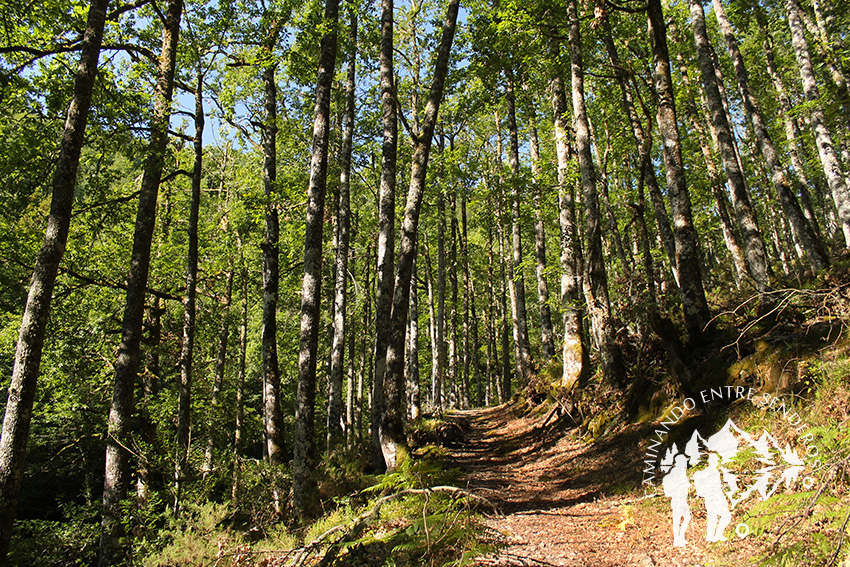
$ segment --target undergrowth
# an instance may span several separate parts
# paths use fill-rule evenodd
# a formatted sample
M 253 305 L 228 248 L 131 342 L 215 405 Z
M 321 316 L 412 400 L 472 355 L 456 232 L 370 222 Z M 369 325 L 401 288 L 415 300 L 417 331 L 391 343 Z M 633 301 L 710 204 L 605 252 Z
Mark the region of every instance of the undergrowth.
M 199 567 L 236 567 L 331 566 L 461 566 L 470 564 L 474 557 L 492 550 L 492 546 L 481 542 L 485 528 L 477 512 L 482 499 L 456 487 L 460 472 L 444 467 L 446 452 L 442 447 L 429 445 L 415 450 L 413 456 L 404 460 L 396 471 L 375 477 L 363 475 L 339 457 L 327 458 L 324 464 L 330 477 L 339 477 L 338 486 L 365 487 L 347 495 L 342 489 L 331 497 L 331 480 L 320 490 L 334 508 L 305 528 L 293 533 L 281 523 L 265 527 L 258 541 L 251 537 L 251 533 L 234 525 L 232 509 L 224 504 L 187 505 L 179 519 L 169 519 L 158 535 L 159 545 L 151 545 L 139 564 L 148 567 L 192 566 Z

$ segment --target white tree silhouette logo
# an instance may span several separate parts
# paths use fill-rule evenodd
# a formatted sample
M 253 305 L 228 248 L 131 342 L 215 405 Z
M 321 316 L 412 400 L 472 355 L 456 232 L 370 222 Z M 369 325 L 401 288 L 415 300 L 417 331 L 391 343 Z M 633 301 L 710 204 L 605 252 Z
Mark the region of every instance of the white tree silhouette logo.
M 738 505 L 756 494 L 765 502 L 783 485 L 790 487 L 796 482 L 805 465 L 804 461 L 788 443 L 782 448 L 777 440 L 765 430 L 757 440 L 730 420 L 717 432 L 705 440 L 696 430 L 681 453 L 675 443 L 667 451 L 660 464 L 664 494 L 671 499 L 674 546 L 684 546 L 687 542 L 686 535 L 691 516 L 689 495 L 692 483 L 696 495 L 703 501 L 707 515 L 706 540 L 710 542 L 726 541 L 725 532 L 732 518 L 732 512 Z M 739 523 L 734 531 L 743 539 L 750 533 L 746 523 Z M 690 476 L 688 470 L 695 470 Z

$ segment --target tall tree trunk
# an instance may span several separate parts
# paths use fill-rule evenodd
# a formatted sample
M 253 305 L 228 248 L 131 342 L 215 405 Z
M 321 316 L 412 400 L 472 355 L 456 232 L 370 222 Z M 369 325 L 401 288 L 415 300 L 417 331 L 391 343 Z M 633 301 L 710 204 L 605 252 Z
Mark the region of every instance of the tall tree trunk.
M 393 295 L 395 220 L 395 198 L 398 136 L 397 131 L 397 118 L 394 94 L 393 72 L 394 8 L 393 0 L 382 0 L 380 67 L 380 80 L 383 138 L 379 200 L 379 225 L 377 259 L 377 288 L 375 326 L 375 350 L 371 413 L 371 427 L 373 450 L 374 468 L 379 471 L 384 470 L 387 465 L 384 461 L 380 436 L 380 426 L 383 413 L 383 380 L 386 369 L 386 351 L 388 342 Z
M 357 299 L 355 285 L 353 290 L 349 288 L 349 293 L 352 297 L 347 302 L 351 307 L 346 326 L 348 353 L 346 376 L 345 437 L 346 449 L 351 450 L 359 440 L 355 425 L 356 399 L 356 339 L 357 334 L 356 327 L 357 321 L 355 315 Z M 355 263 L 356 257 L 354 246 L 349 246 L 348 272 L 353 275 L 357 272 Z
M 846 247 L 850 248 L 850 195 L 838 157 L 836 153 L 831 134 L 825 123 L 823 111 L 819 103 L 820 95 L 802 25 L 799 6 L 795 0 L 786 0 L 786 6 L 793 47 L 800 72 L 803 89 L 809 108 L 809 118 L 816 142 L 818 153 L 837 211 L 844 237 Z
M 321 43 L 315 105 L 305 233 L 304 272 L 302 292 L 298 371 L 295 414 L 292 496 L 296 519 L 302 523 L 308 514 L 312 499 L 316 496 L 311 477 L 316 452 L 314 431 L 317 357 L 320 317 L 321 277 L 325 194 L 326 190 L 330 117 L 330 100 L 336 61 L 337 41 L 338 0 L 326 0 L 324 20 L 330 28 L 323 35 Z
M 437 303 L 437 317 L 436 321 L 438 358 L 436 387 L 432 393 L 435 408 L 441 412 L 445 407 L 445 383 L 447 352 L 447 347 L 445 339 L 445 307 L 446 273 L 445 233 L 446 232 L 444 194 L 438 185 L 437 205 L 438 223 L 438 236 Z
M 575 387 L 584 374 L 586 356 L 584 335 L 581 322 L 583 317 L 579 287 L 582 259 L 575 209 L 575 195 L 574 186 L 570 180 L 570 169 L 571 153 L 568 140 L 568 128 L 566 119 L 568 111 L 564 81 L 560 71 L 561 67 L 560 44 L 554 39 L 549 39 L 549 49 L 552 69 L 550 82 L 554 115 L 554 132 L 557 161 L 559 196 L 560 260 L 561 263 L 560 300 L 563 315 L 562 371 L 561 388 L 569 390 Z
M 176 440 L 177 450 L 174 473 L 175 491 L 173 508 L 175 516 L 179 516 L 183 483 L 187 473 L 191 417 L 191 390 L 193 375 L 196 311 L 198 256 L 198 232 L 201 186 L 203 171 L 203 143 L 204 121 L 203 94 L 203 72 L 198 68 L 195 92 L 194 133 L 194 160 L 192 176 L 192 188 L 189 221 L 187 230 L 188 244 L 186 279 L 186 293 L 183 299 L 184 313 L 183 338 L 180 359 L 180 376 L 178 388 L 178 403 Z
M 154 111 L 144 173 L 142 180 L 133 243 L 122 328 L 122 336 L 116 361 L 112 400 L 109 412 L 103 499 L 102 531 L 100 541 L 98 563 L 102 567 L 115 564 L 121 560 L 123 528 L 120 501 L 127 496 L 129 480 L 129 454 L 134 385 L 138 370 L 143 314 L 150 264 L 150 256 L 156 213 L 156 204 L 168 141 L 168 130 L 181 16 L 183 4 L 182 0 L 169 0 L 163 31 L 162 44 L 154 96 Z
M 264 455 L 270 464 L 279 465 L 284 461 L 283 422 L 280 400 L 280 376 L 277 347 L 277 307 L 279 292 L 279 216 L 275 203 L 277 176 L 276 164 L 277 120 L 277 89 L 275 77 L 275 63 L 263 69 L 262 78 L 264 92 L 265 122 L 263 126 L 262 145 L 264 158 L 263 181 L 265 197 L 268 201 L 265 217 L 266 230 L 265 241 L 262 246 L 263 256 L 263 307 L 261 337 L 262 349 L 263 393 L 262 397 L 263 413 Z M 269 58 L 276 44 L 277 32 L 273 31 L 265 45 Z M 278 489 L 274 488 L 275 509 L 280 512 L 280 496 Z
M 512 312 L 514 323 L 514 337 L 516 352 L 516 364 L 519 383 L 522 388 L 531 382 L 533 375 L 528 328 L 525 287 L 525 282 L 522 265 L 521 217 L 520 204 L 522 196 L 519 169 L 518 129 L 517 128 L 515 87 L 512 68 L 508 67 L 505 69 L 507 82 L 506 97 L 508 112 L 509 144 L 509 164 L 511 171 L 511 196 L 510 207 L 512 224 L 511 243 L 511 254 L 509 258 L 509 277 L 508 282 L 512 303 Z
M 541 326 L 541 352 L 544 363 L 549 361 L 555 356 L 554 330 L 551 318 L 551 310 L 549 304 L 549 296 L 548 283 L 546 277 L 546 241 L 544 215 L 542 209 L 542 197 L 543 187 L 540 178 L 539 164 L 540 160 L 539 147 L 536 119 L 532 118 L 529 141 L 533 182 L 535 186 L 533 201 L 535 216 L 535 246 L 536 272 L 538 288 L 538 297 Z
M 499 219 L 497 223 L 500 278 L 500 288 L 499 292 L 501 324 L 502 370 L 500 399 L 503 403 L 508 401 L 511 396 L 511 388 L 514 371 L 511 369 L 509 319 L 510 317 L 507 305 L 507 300 L 509 293 L 509 287 L 507 283 L 506 266 L 509 262 L 506 258 L 504 229 Z M 501 218 L 501 212 L 497 217 Z
M 108 0 L 91 0 L 74 85 L 74 94 L 68 109 L 52 183 L 51 205 L 44 239 L 36 261 L 20 328 L 0 441 L 0 565 L 6 565 L 17 503 L 23 475 L 25 457 L 45 335 L 56 277 L 67 244 L 78 166 L 85 133 L 102 40 Z
M 587 244 L 587 256 L 585 266 L 585 287 L 593 332 L 600 349 L 600 360 L 604 378 L 612 384 L 620 384 L 623 372 L 614 340 L 614 332 L 611 322 L 611 308 L 608 291 L 607 273 L 604 262 L 601 233 L 602 229 L 596 184 L 597 180 L 592 157 L 588 119 L 584 96 L 584 76 L 580 30 L 576 0 L 571 0 L 568 5 L 568 16 L 570 24 L 569 35 L 572 87 L 572 102 L 577 156 L 579 163 L 585 213 Z
M 385 399 L 384 415 L 381 421 L 381 447 L 388 470 L 394 470 L 397 465 L 398 447 L 404 445 L 402 394 L 403 385 L 404 340 L 408 317 L 410 285 L 413 263 L 415 257 L 419 218 L 424 194 L 429 153 L 448 70 L 449 56 L 454 37 L 460 0 L 450 0 L 436 59 L 434 73 L 420 133 L 416 137 L 413 148 L 410 184 L 401 232 L 390 325 L 390 339 L 387 350 L 387 368 L 383 384 Z
M 343 121 L 343 136 L 340 154 L 340 176 L 336 199 L 337 221 L 335 225 L 337 249 L 335 251 L 334 274 L 334 295 L 332 319 L 333 325 L 328 400 L 327 429 L 327 451 L 332 452 L 344 441 L 343 428 L 343 383 L 346 324 L 346 310 L 350 229 L 350 181 L 352 146 L 355 111 L 355 78 L 357 46 L 357 9 L 352 5 L 350 19 L 350 31 L 349 38 L 350 46 L 345 97 L 345 111 Z
M 793 114 L 793 107 L 776 63 L 773 47 L 773 40 L 770 34 L 764 14 L 760 7 L 756 7 L 755 12 L 757 23 L 764 38 L 763 43 L 768 70 L 777 95 L 787 142 L 786 150 L 800 191 L 800 201 L 805 216 L 811 227 L 820 238 L 821 234 L 819 224 L 814 208 L 809 190 L 809 182 L 801 154 L 801 149 L 798 141 L 799 125 Z
M 232 300 L 232 291 L 234 275 L 232 268 L 228 273 L 222 317 L 219 332 L 219 346 L 217 354 L 212 392 L 210 402 L 210 407 L 207 417 L 207 435 L 202 468 L 203 477 L 205 480 L 213 468 L 213 453 L 215 448 L 216 424 L 218 420 L 219 402 L 220 393 L 222 389 L 226 367 L 230 329 L 230 308 Z
M 705 163 L 709 178 L 709 182 L 716 204 L 726 247 L 729 251 L 733 261 L 733 271 L 737 288 L 740 288 L 747 273 L 746 259 L 740 241 L 736 225 L 732 222 L 729 212 L 729 205 L 725 185 L 718 172 L 714 159 L 691 86 L 687 65 L 680 49 L 677 55 L 682 82 L 687 94 L 685 101 L 685 112 L 698 139 Z M 711 136 L 716 145 L 717 136 L 713 123 L 709 122 Z M 672 22 L 669 29 L 673 37 L 678 37 L 678 33 Z
M 748 270 L 758 291 L 764 294 L 770 287 L 770 270 L 764 245 L 744 177 L 733 143 L 733 134 L 718 84 L 715 65 L 712 59 L 711 49 L 707 32 L 703 7 L 699 0 L 689 0 L 690 10 L 702 79 L 706 95 L 712 123 L 717 134 L 718 146 L 731 192 L 733 204 L 746 249 Z
M 645 131 L 638 114 L 636 108 L 628 71 L 620 59 L 606 12 L 601 21 L 604 33 L 603 39 L 621 91 L 623 106 L 630 123 L 632 132 L 641 163 L 649 159 L 652 151 L 652 138 L 647 130 L 651 130 L 651 123 Z M 675 243 L 667 211 L 657 179 L 654 166 L 641 170 L 643 181 L 650 194 L 657 227 L 675 279 L 678 283 L 678 272 L 675 259 Z
M 464 277 L 465 311 L 465 324 L 464 337 L 465 345 L 464 349 L 465 355 L 465 376 L 467 381 L 466 388 L 469 392 L 468 373 L 471 364 L 476 386 L 476 404 L 479 408 L 484 405 L 483 393 L 481 383 L 478 352 L 479 348 L 478 321 L 476 316 L 474 284 L 470 273 L 467 210 L 467 200 L 466 195 L 464 191 L 461 202 L 461 239 Z M 472 344 L 470 352 L 469 337 L 469 319 L 471 323 Z
M 679 284 L 685 318 L 685 327 L 690 338 L 697 339 L 711 318 L 704 290 L 698 252 L 698 239 L 693 223 L 690 198 L 687 186 L 676 117 L 675 100 L 672 84 L 666 29 L 660 0 L 648 0 L 647 8 L 649 32 L 653 56 L 653 78 L 656 94 L 658 98 L 657 119 L 661 136 L 673 221 L 676 250 L 676 263 L 679 273 Z
M 231 497 L 235 506 L 239 506 L 241 494 L 241 462 L 244 440 L 244 389 L 246 373 L 247 342 L 248 328 L 248 272 L 241 249 L 241 242 L 239 242 L 241 271 L 241 308 L 240 341 L 236 390 L 236 401 L 233 448 L 233 477 L 231 491 Z
M 434 287 L 432 271 L 433 272 L 429 251 L 429 246 L 426 237 L 423 243 L 423 256 L 425 260 L 425 282 L 428 300 L 429 326 L 429 339 L 431 347 L 431 381 L 429 405 L 432 411 L 437 410 L 436 396 L 439 362 L 439 347 L 437 339 L 436 300 L 436 293 Z
M 828 266 L 829 262 L 818 237 L 807 222 L 798 201 L 792 190 L 784 167 L 774 146 L 764 121 L 757 101 L 749 86 L 749 76 L 732 27 L 726 15 L 720 0 L 713 0 L 713 9 L 725 38 L 733 63 L 739 88 L 747 117 L 751 124 L 755 135 L 757 145 L 763 157 L 779 201 L 786 218 L 790 224 L 796 239 L 805 250 L 812 269 L 818 271 Z
M 420 383 L 418 353 L 418 317 L 417 268 L 416 261 L 414 261 L 411 278 L 410 301 L 410 313 L 405 360 L 406 366 L 405 370 L 407 402 L 407 415 L 409 419 L 414 420 L 418 418 L 421 412 L 420 393 Z
M 447 375 L 449 386 L 449 398 L 451 407 L 462 406 L 462 402 L 458 388 L 459 377 L 458 348 L 458 298 L 457 257 L 458 227 L 456 205 L 456 193 L 451 190 L 450 197 L 451 219 L 451 242 L 449 250 L 449 265 L 448 273 L 451 296 L 451 306 L 449 316 L 448 354 Z

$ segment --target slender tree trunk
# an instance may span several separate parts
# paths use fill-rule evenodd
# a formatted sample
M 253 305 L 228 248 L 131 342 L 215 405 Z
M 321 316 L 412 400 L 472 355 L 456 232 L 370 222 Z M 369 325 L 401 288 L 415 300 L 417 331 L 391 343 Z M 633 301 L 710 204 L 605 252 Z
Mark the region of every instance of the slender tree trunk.
M 418 353 L 418 317 L 417 266 L 414 260 L 411 277 L 410 302 L 410 313 L 405 360 L 406 364 L 405 370 L 407 401 L 407 415 L 410 420 L 414 420 L 418 418 L 421 412 L 420 393 L 420 383 Z
M 447 379 L 449 384 L 449 399 L 451 407 L 462 406 L 462 401 L 458 391 L 459 374 L 458 353 L 458 300 L 457 257 L 458 227 L 456 205 L 456 195 L 453 190 L 450 194 L 451 222 L 451 241 L 449 251 L 449 265 L 448 275 L 451 294 L 451 306 L 449 316 Z
M 101 567 L 115 564 L 121 560 L 123 527 L 120 502 L 127 495 L 129 480 L 129 454 L 134 385 L 138 370 L 143 311 L 150 265 L 150 256 L 156 212 L 156 204 L 168 141 L 168 129 L 183 0 L 169 0 L 163 31 L 162 46 L 154 98 L 154 111 L 144 173 L 142 180 L 134 235 L 120 345 L 115 370 L 112 404 L 109 413 L 103 500 L 102 529 L 98 562 Z
M 507 283 L 506 270 L 507 261 L 505 250 L 505 241 L 504 230 L 499 219 L 498 224 L 498 241 L 500 276 L 500 286 L 499 299 L 500 299 L 502 363 L 501 393 L 500 398 L 503 403 L 507 402 L 510 398 L 512 393 L 511 385 L 514 372 L 512 369 L 510 353 L 509 311 L 507 305 L 507 298 L 509 294 L 509 287 Z
M 487 234 L 488 239 L 487 290 L 486 328 L 487 332 L 486 391 L 486 406 L 493 404 L 494 396 L 497 401 L 501 402 L 501 396 L 497 394 L 501 391 L 501 383 L 497 377 L 497 369 L 499 365 L 495 331 L 496 309 L 494 283 L 492 227 L 488 225 Z
M 145 367 L 142 373 L 140 389 L 142 402 L 139 408 L 139 434 L 145 451 L 141 452 L 137 468 L 136 491 L 136 501 L 143 506 L 149 503 L 155 476 L 153 458 L 159 451 L 156 425 L 151 416 L 150 408 L 155 402 L 161 380 L 160 352 L 162 333 L 162 316 L 165 310 L 162 306 L 160 298 L 154 297 L 151 305 L 148 306 L 143 327 L 149 329 L 148 336 L 142 338 L 141 350 L 146 353 Z
M 520 205 L 522 196 L 519 169 L 518 133 L 517 129 L 515 88 L 512 70 L 509 66 L 506 70 L 507 85 L 506 96 L 508 111 L 509 145 L 509 164 L 511 171 L 511 217 L 512 223 L 511 254 L 509 258 L 509 285 L 512 302 L 512 313 L 514 321 L 514 338 L 517 355 L 516 366 L 520 386 L 524 387 L 532 380 L 533 372 L 529 340 L 524 276 L 522 266 L 521 218 Z
M 756 7 L 755 12 L 757 22 L 764 37 L 763 44 L 769 73 L 778 97 L 781 114 L 787 142 L 786 150 L 800 191 L 800 200 L 804 214 L 811 227 L 820 238 L 821 235 L 820 229 L 809 190 L 809 182 L 804 164 L 800 154 L 801 150 L 798 140 L 799 125 L 793 114 L 793 107 L 776 64 L 772 40 L 764 14 L 760 7 Z
M 355 409 L 356 351 L 356 339 L 357 334 L 356 325 L 357 321 L 355 315 L 357 299 L 352 291 L 356 293 L 356 284 L 353 290 L 349 289 L 349 295 L 353 296 L 347 302 L 351 309 L 348 314 L 346 327 L 348 351 L 346 378 L 345 437 L 346 449 L 353 449 L 358 440 L 357 431 L 355 427 Z M 356 254 L 353 246 L 349 246 L 348 272 L 353 276 L 356 272 L 355 258 Z
M 653 51 L 653 79 L 658 100 L 657 119 L 661 136 L 673 221 L 676 250 L 676 263 L 679 273 L 679 283 L 687 332 L 690 338 L 698 338 L 711 318 L 704 291 L 698 252 L 698 238 L 693 223 L 690 198 L 687 186 L 676 117 L 675 98 L 673 91 L 666 31 L 660 0 L 648 0 L 647 8 L 649 33 Z
M 74 85 L 74 94 L 68 109 L 52 184 L 51 205 L 44 239 L 36 261 L 20 328 L 0 441 L 0 565 L 6 566 L 18 498 L 23 476 L 25 457 L 45 335 L 56 277 L 67 244 L 78 166 L 86 128 L 102 40 L 108 0 L 91 0 Z
M 829 262 L 818 237 L 807 222 L 797 199 L 792 191 L 784 166 L 780 161 L 778 153 L 774 146 L 764 121 L 757 101 L 749 86 L 749 76 L 732 27 L 719 0 L 713 0 L 713 9 L 725 38 L 733 63 L 739 88 L 747 117 L 751 124 L 755 135 L 757 145 L 763 157 L 781 207 L 792 228 L 796 239 L 805 250 L 812 269 L 818 271 L 828 266 Z
M 536 269 L 541 327 L 541 353 L 545 362 L 549 361 L 555 356 L 554 330 L 551 318 L 551 310 L 548 302 L 549 298 L 548 283 L 546 277 L 546 241 L 544 217 L 542 209 L 542 195 L 543 189 L 540 177 L 539 165 L 540 159 L 536 119 L 533 118 L 530 126 L 529 139 L 533 182 L 535 186 L 533 201 L 535 216 L 535 247 Z
M 559 198 L 560 257 L 561 266 L 560 301 L 563 314 L 562 374 L 561 388 L 569 390 L 575 387 L 585 372 L 585 361 L 586 357 L 584 336 L 581 323 L 583 315 L 580 293 L 580 280 L 582 257 L 575 211 L 575 195 L 574 186 L 570 180 L 570 168 L 571 154 L 568 139 L 568 128 L 566 119 L 568 111 L 564 81 L 560 71 L 561 66 L 560 46 L 555 39 L 550 39 L 549 48 L 553 68 L 550 81 L 554 116 L 554 133 L 557 159 Z
M 315 418 L 316 375 L 320 319 L 321 278 L 325 194 L 326 190 L 330 117 L 330 100 L 336 61 L 337 41 L 338 0 L 326 0 L 324 19 L 329 28 L 322 37 L 317 81 L 308 193 L 308 202 L 305 232 L 304 275 L 302 286 L 301 318 L 299 348 L 298 383 L 296 395 L 292 492 L 294 512 L 298 521 L 303 522 L 316 495 L 311 478 L 316 453 L 314 424 Z
M 382 0 L 380 68 L 380 76 L 383 140 L 379 200 L 379 230 L 378 239 L 375 350 L 371 418 L 371 428 L 373 447 L 374 468 L 379 471 L 385 469 L 380 437 L 380 425 L 384 411 L 382 386 L 386 367 L 386 350 L 388 345 L 393 293 L 395 218 L 395 198 L 398 136 L 393 77 L 393 29 L 394 7 L 393 0 Z
M 600 350 L 600 361 L 605 379 L 614 384 L 619 384 L 622 377 L 622 369 L 614 339 L 614 333 L 611 321 L 611 307 L 608 292 L 607 274 L 604 262 L 601 233 L 602 229 L 597 194 L 597 180 L 592 157 L 588 119 L 584 96 L 584 75 L 578 13 L 575 0 L 571 0 L 568 6 L 568 15 L 570 22 L 569 39 L 572 81 L 572 101 L 576 146 L 580 170 L 585 214 L 587 245 L 587 257 L 585 265 L 585 287 L 593 331 Z
M 191 419 L 191 388 L 192 384 L 195 335 L 198 258 L 198 229 L 201 187 L 203 171 L 203 143 L 204 121 L 203 96 L 203 75 L 199 68 L 198 72 L 195 93 L 195 110 L 194 161 L 192 177 L 192 189 L 188 230 L 187 228 L 188 244 L 186 279 L 186 293 L 183 300 L 184 312 L 183 339 L 180 358 L 180 377 L 178 389 L 177 429 L 176 436 L 177 454 L 175 460 L 174 479 L 175 483 L 174 510 L 175 516 L 179 516 L 183 483 L 187 474 Z
M 447 354 L 447 347 L 445 339 L 445 307 L 446 273 L 445 230 L 446 230 L 444 196 L 442 191 L 438 187 L 439 192 L 437 197 L 438 231 L 437 308 L 437 318 L 436 322 L 437 336 L 438 359 L 436 388 L 433 392 L 434 405 L 441 413 L 445 407 L 445 382 Z
M 429 338 L 431 346 L 431 377 L 430 400 L 429 404 L 432 411 L 436 410 L 437 406 L 435 401 L 436 397 L 439 363 L 439 347 L 437 337 L 436 302 L 436 294 L 434 288 L 432 272 L 433 270 L 429 252 L 429 248 L 426 237 L 423 243 L 423 255 L 426 263 L 425 282 L 428 300 L 429 324 Z
M 211 395 L 210 406 L 207 417 L 207 435 L 202 470 L 204 480 L 213 469 L 213 453 L 215 448 L 216 424 L 218 420 L 218 411 L 220 393 L 222 389 L 225 374 L 230 330 L 230 308 L 232 300 L 232 291 L 234 275 L 232 269 L 228 273 L 225 295 L 225 303 L 223 309 L 221 324 L 219 331 L 219 346 L 217 354 L 213 386 Z
M 333 333 L 329 383 L 327 425 L 327 451 L 332 452 L 344 441 L 343 424 L 343 384 L 345 337 L 346 333 L 346 310 L 350 229 L 350 177 L 353 133 L 355 114 L 355 78 L 357 43 L 357 10 L 352 6 L 350 20 L 350 47 L 345 97 L 345 111 L 343 121 L 343 136 L 340 154 L 340 179 L 336 197 L 337 221 L 335 225 L 337 248 L 335 252 L 334 274 L 335 280 L 332 318 L 333 322 Z
M 241 287 L 241 308 L 240 341 L 236 390 L 236 400 L 233 451 L 233 477 L 231 491 L 231 497 L 235 506 L 239 506 L 241 494 L 241 463 L 245 423 L 244 418 L 244 389 L 246 373 L 247 342 L 248 328 L 248 272 L 242 254 L 240 241 Z
M 265 241 L 262 246 L 263 256 L 263 308 L 261 333 L 263 374 L 262 386 L 264 449 L 264 455 L 270 464 L 279 465 L 284 461 L 283 422 L 280 404 L 280 377 L 277 347 L 277 307 L 279 292 L 279 217 L 275 202 L 277 177 L 276 173 L 277 111 L 277 89 L 275 77 L 275 65 L 271 64 L 263 70 L 262 77 L 264 91 L 265 121 L 263 128 L 262 144 L 264 157 L 263 182 L 265 196 L 268 201 L 265 217 L 266 230 Z M 277 41 L 277 33 L 273 32 L 265 46 L 270 57 Z M 280 495 L 275 487 L 274 494 L 276 512 L 280 510 Z
M 651 127 L 645 130 L 637 112 L 628 72 L 620 59 L 608 18 L 606 13 L 601 21 L 604 33 L 603 39 L 621 91 L 623 106 L 629 120 L 641 163 L 648 160 L 651 164 L 652 140 L 648 131 Z M 650 194 L 657 227 L 675 279 L 678 283 L 678 272 L 675 259 L 675 243 L 666 206 L 657 179 L 654 166 L 642 170 L 643 181 Z
M 381 425 L 381 446 L 388 469 L 393 471 L 398 464 L 398 447 L 404 445 L 402 394 L 403 388 L 404 335 L 408 320 L 410 283 L 418 233 L 418 224 L 425 187 L 428 160 L 439 108 L 443 95 L 445 81 L 448 71 L 449 56 L 454 37 L 460 0 L 450 0 L 438 50 L 432 82 L 422 124 L 422 129 L 414 141 L 410 185 L 402 224 L 390 326 L 390 339 L 387 350 L 387 369 L 384 379 L 385 409 Z
M 747 266 L 756 288 L 761 294 L 770 288 L 770 270 L 764 245 L 744 177 L 733 143 L 733 134 L 719 88 L 706 27 L 703 8 L 699 0 L 689 0 L 691 17 L 703 83 L 713 126 L 717 134 L 718 146 L 731 192 L 733 204 L 744 241 L 747 257 Z
M 687 66 L 680 50 L 677 56 L 682 81 L 687 93 L 685 100 L 685 112 L 698 139 L 708 173 L 711 190 L 715 200 L 724 237 L 724 242 L 733 260 L 733 271 L 737 288 L 740 287 L 747 273 L 746 259 L 740 243 L 740 239 L 736 227 L 729 214 L 729 205 L 725 185 L 718 172 L 692 89 Z M 712 140 L 716 143 L 717 137 L 713 123 L 709 122 Z M 674 38 L 678 35 L 675 29 L 671 23 L 670 30 Z
M 843 172 L 833 143 L 831 134 L 825 123 L 823 111 L 819 103 L 820 96 L 800 16 L 800 8 L 795 0 L 786 0 L 786 6 L 793 47 L 800 72 L 803 89 L 809 108 L 809 118 L 816 142 L 818 153 L 837 211 L 844 237 L 846 247 L 850 248 L 850 191 L 846 185 Z
M 467 198 L 464 192 L 461 202 L 461 238 L 464 278 L 465 310 L 465 329 L 464 334 L 465 370 L 466 388 L 469 393 L 469 366 L 472 365 L 476 387 L 476 404 L 479 408 L 484 405 L 483 393 L 481 383 L 478 352 L 479 348 L 478 321 L 476 315 L 474 283 L 470 274 L 467 210 Z M 470 327 L 468 321 L 471 321 L 472 346 L 470 352 L 469 337 Z

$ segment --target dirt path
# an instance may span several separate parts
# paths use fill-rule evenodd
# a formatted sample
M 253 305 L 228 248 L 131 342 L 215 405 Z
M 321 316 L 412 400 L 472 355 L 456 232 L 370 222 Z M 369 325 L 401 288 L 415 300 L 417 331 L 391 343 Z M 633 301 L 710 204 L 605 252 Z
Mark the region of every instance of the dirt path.
M 703 549 L 692 543 L 683 548 L 673 547 L 669 500 L 657 497 L 652 503 L 638 498 L 641 464 L 639 444 L 646 431 L 638 426 L 628 429 L 607 440 L 591 444 L 578 438 L 576 430 L 550 423 L 544 428 L 545 413 L 517 416 L 511 406 L 452 413 L 447 419 L 459 425 L 464 431 L 463 439 L 448 447 L 454 464 L 467 473 L 466 480 L 468 488 L 486 497 L 497 506 L 499 512 L 488 517 L 487 524 L 501 535 L 495 537 L 507 545 L 496 555 L 480 558 L 477 564 L 483 566 L 529 566 L 550 565 L 576 567 L 641 566 L 685 567 L 710 564 Z M 704 518 L 692 518 L 692 534 L 704 529 Z

